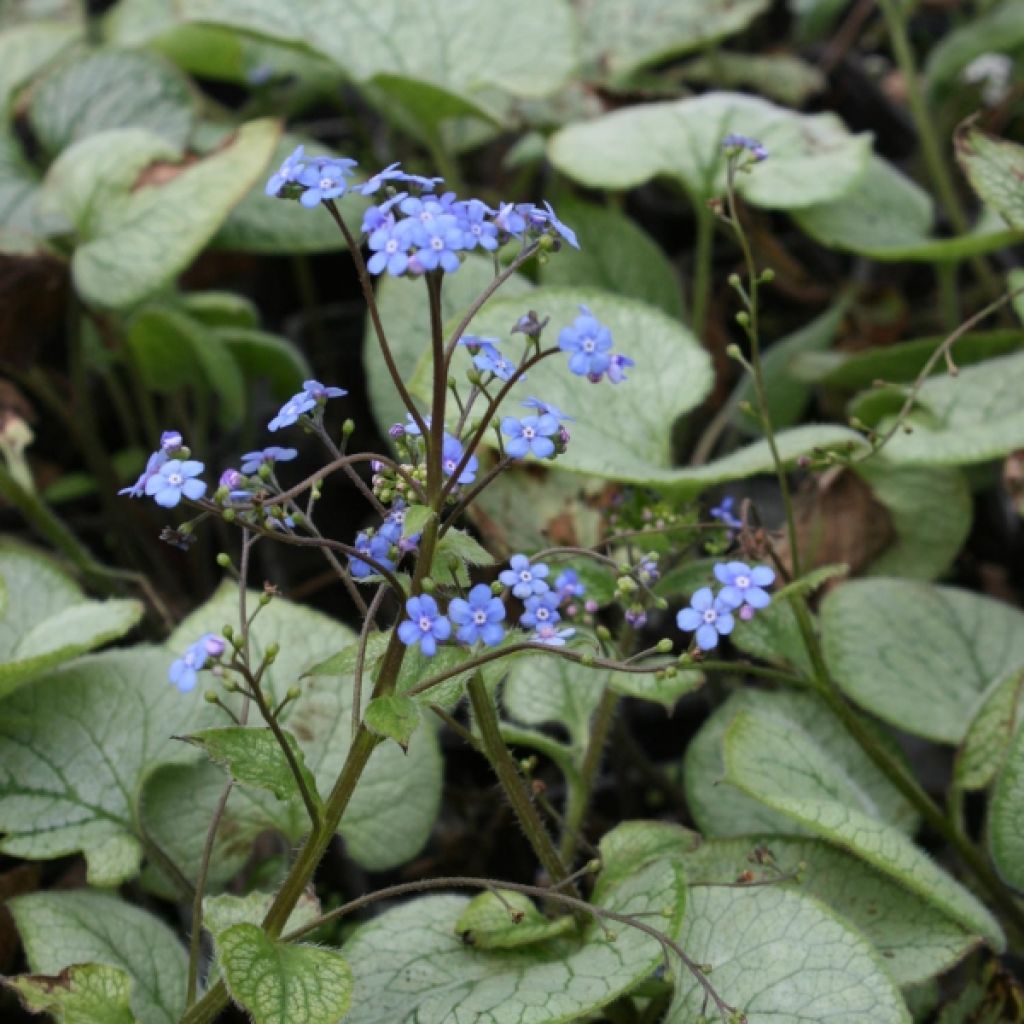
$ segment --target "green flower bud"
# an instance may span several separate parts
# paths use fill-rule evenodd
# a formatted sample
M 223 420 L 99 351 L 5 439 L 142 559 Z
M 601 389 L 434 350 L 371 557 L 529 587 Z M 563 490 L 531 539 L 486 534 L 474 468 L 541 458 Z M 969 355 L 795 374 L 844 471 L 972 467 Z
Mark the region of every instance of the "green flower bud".
M 673 644 L 671 638 L 666 637 L 659 640 L 656 646 L 656 650 L 660 653 L 668 653 L 672 650 Z
M 421 584 L 421 588 L 424 593 L 433 594 L 436 590 L 436 582 L 429 576 L 422 579 Z
M 226 552 L 220 552 L 216 558 L 216 564 L 220 567 L 226 569 L 232 566 L 231 558 Z
M 355 422 L 350 417 L 342 423 L 342 433 L 343 437 L 348 438 L 354 433 L 356 426 Z
M 204 693 L 204 699 L 207 703 L 214 704 L 218 703 L 219 699 L 219 695 L 213 690 L 209 690 Z
M 598 625 L 595 630 L 597 637 L 601 640 L 605 642 L 609 641 L 611 638 L 610 630 L 604 625 Z
M 743 309 L 736 314 L 735 319 L 737 323 L 744 327 L 750 326 L 750 316 L 748 312 Z
M 286 694 L 286 697 L 289 701 L 298 699 L 301 695 L 301 689 L 294 686 L 289 688 Z

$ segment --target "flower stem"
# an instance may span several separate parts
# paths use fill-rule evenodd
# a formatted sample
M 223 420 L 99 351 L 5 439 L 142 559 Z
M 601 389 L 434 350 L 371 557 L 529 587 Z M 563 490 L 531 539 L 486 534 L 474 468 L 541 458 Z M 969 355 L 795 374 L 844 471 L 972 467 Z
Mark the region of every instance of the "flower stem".
M 703 338 L 710 303 L 715 217 L 705 204 L 698 199 L 694 203 L 696 222 L 695 262 L 691 298 L 691 329 L 699 341 Z
M 480 732 L 483 750 L 497 776 L 522 828 L 539 860 L 552 882 L 559 884 L 567 878 L 568 873 L 527 790 L 514 760 L 501 736 L 498 718 L 480 673 L 475 672 L 468 685 L 468 692 L 473 714 Z

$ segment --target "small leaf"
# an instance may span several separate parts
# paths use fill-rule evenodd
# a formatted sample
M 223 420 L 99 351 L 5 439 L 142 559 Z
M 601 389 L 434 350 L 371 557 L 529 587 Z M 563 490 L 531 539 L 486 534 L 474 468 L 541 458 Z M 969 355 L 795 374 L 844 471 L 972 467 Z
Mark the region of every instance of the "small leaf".
M 846 694 L 863 707 L 901 729 L 943 743 L 960 744 L 978 706 L 989 687 L 1024 664 L 1024 614 L 1009 605 L 962 589 L 891 579 L 848 581 L 828 595 L 822 604 L 821 615 L 824 654 L 831 675 Z
M 573 916 L 564 916 L 552 919 L 545 917 L 526 895 L 498 888 L 493 892 L 481 893 L 470 901 L 456 921 L 455 933 L 466 945 L 485 950 L 518 948 L 541 942 L 560 935 L 570 934 L 576 928 Z
M 215 937 L 232 926 L 243 923 L 255 925 L 261 924 L 275 897 L 274 893 L 254 891 L 242 897 L 226 893 L 213 897 L 206 897 L 203 902 L 203 926 Z M 311 889 L 306 889 L 289 916 L 285 932 L 302 927 L 318 919 L 321 915 L 320 903 Z
M 366 708 L 364 715 L 364 724 L 376 735 L 395 740 L 403 750 L 407 750 L 412 736 L 420 724 L 420 712 L 418 704 L 411 698 L 395 694 L 373 698 Z
M 124 970 L 103 964 L 89 964 L 70 965 L 55 976 L 25 975 L 7 979 L 2 982 L 18 993 L 26 1009 L 34 1013 L 46 1013 L 52 1015 L 58 1024 L 137 1024 L 129 1004 L 131 980 Z
M 238 783 L 267 790 L 283 801 L 299 794 L 298 786 L 284 753 L 269 728 L 223 727 L 194 733 L 184 738 L 205 750 L 212 760 L 227 767 L 231 775 Z M 302 752 L 292 734 L 285 730 L 284 734 L 291 748 L 309 792 L 316 795 L 316 783 L 305 764 Z
M 1024 730 L 1018 730 L 1006 754 L 1005 762 L 995 784 L 989 809 L 988 832 L 989 846 L 993 861 L 1002 876 L 1011 887 L 1018 890 L 1024 888 Z
M 601 838 L 598 849 L 601 866 L 597 889 L 600 892 L 624 879 L 641 867 L 655 860 L 664 859 L 681 862 L 683 857 L 701 844 L 700 836 L 688 829 L 668 822 L 639 820 L 622 822 Z
M 39 892 L 13 899 L 6 904 L 13 914 L 32 972 L 56 976 L 67 967 L 98 961 L 126 973 L 131 980 L 130 1005 L 140 1024 L 177 1024 L 185 1008 L 187 956 L 176 934 L 159 918 L 112 895 L 90 890 Z
M 983 201 L 999 213 L 1011 227 L 1024 231 L 1024 149 L 1021 145 L 991 136 L 968 121 L 958 129 L 954 140 L 957 157 L 971 184 Z
M 408 507 L 405 511 L 402 536 L 407 538 L 421 533 L 434 516 L 433 510 L 427 506 L 414 504 Z
M 229 990 L 234 1000 L 251 1014 L 254 1024 L 336 1024 L 348 1012 L 352 995 L 352 972 L 343 956 L 334 950 L 303 944 L 289 944 L 271 939 L 256 925 L 241 922 L 228 928 L 217 936 L 217 955 Z
M 982 789 L 990 784 L 1004 764 L 1008 749 L 1020 722 L 1024 689 L 1024 668 L 1011 673 L 989 690 L 969 725 L 954 765 L 954 782 L 960 789 L 968 791 Z
M 847 798 L 848 783 L 834 776 L 834 765 L 827 752 L 814 746 L 808 737 L 796 733 L 785 722 L 769 717 L 758 718 L 744 710 L 731 721 L 723 739 L 726 780 L 765 805 L 821 837 L 858 856 L 939 909 L 969 931 L 981 935 L 997 952 L 1005 948 L 1005 939 L 998 922 L 981 902 L 939 867 L 906 836 Z

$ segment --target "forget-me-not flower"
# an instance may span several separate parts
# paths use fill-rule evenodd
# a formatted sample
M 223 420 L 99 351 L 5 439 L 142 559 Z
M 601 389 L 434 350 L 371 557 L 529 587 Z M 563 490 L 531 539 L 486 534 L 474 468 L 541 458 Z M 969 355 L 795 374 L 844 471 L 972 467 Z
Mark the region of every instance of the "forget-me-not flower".
M 524 603 L 524 612 L 520 618 L 520 624 L 527 628 L 535 629 L 545 625 L 552 625 L 560 620 L 561 616 L 558 610 L 559 598 L 556 592 L 550 590 L 543 593 L 534 595 L 526 599 Z
M 445 475 L 450 477 L 454 474 L 464 455 L 464 448 L 460 441 L 452 435 L 445 433 L 442 448 L 442 469 Z M 479 461 L 477 455 L 472 455 L 467 461 L 465 466 L 460 473 L 456 482 L 460 484 L 472 483 L 476 478 L 476 473 L 479 466 Z
M 452 599 L 448 607 L 448 616 L 457 627 L 456 636 L 461 643 L 470 645 L 480 640 L 487 646 L 495 646 L 504 636 L 505 630 L 501 623 L 505 619 L 506 611 L 504 604 L 498 597 L 493 596 L 487 584 L 481 583 L 474 586 L 469 592 L 468 599 L 456 598 Z
M 731 529 L 738 530 L 742 528 L 742 521 L 732 512 L 735 500 L 732 496 L 725 496 L 721 500 L 718 506 L 712 507 L 709 512 L 711 517 L 718 520 Z
M 734 628 L 733 607 L 720 597 L 714 597 L 709 586 L 700 589 L 692 596 L 690 606 L 679 611 L 677 615 L 677 624 L 679 629 L 686 632 L 696 632 L 697 645 L 702 650 L 712 650 L 718 645 L 719 636 L 729 635 Z
M 304 167 L 299 173 L 297 179 L 299 184 L 305 186 L 305 190 L 300 197 L 300 203 L 307 208 L 313 208 L 321 202 L 337 198 L 344 194 L 347 188 L 347 179 L 353 172 L 357 162 L 350 159 L 342 159 L 320 158 L 312 165 Z
M 268 424 L 268 430 L 273 432 L 296 423 L 301 415 L 311 412 L 316 406 L 316 399 L 307 392 L 303 391 L 293 396 L 282 406 L 276 415 Z
M 195 689 L 198 677 L 198 672 L 204 668 L 208 660 L 219 658 L 225 650 L 225 643 L 222 638 L 209 632 L 190 646 L 182 657 L 172 662 L 168 672 L 168 678 L 182 693 Z
M 197 478 L 204 468 L 204 464 L 200 461 L 171 459 L 161 465 L 156 473 L 149 477 L 145 485 L 145 493 L 153 497 L 157 504 L 169 508 L 177 506 L 183 496 L 191 500 L 198 500 L 205 495 L 207 484 Z
M 257 473 L 262 466 L 275 464 L 277 462 L 291 461 L 297 457 L 298 451 L 294 448 L 289 448 L 274 446 L 270 446 L 258 451 L 247 452 L 242 456 L 241 473 L 248 474 Z
M 718 598 L 735 609 L 745 604 L 754 610 L 766 607 L 772 599 L 764 588 L 773 584 L 775 580 L 775 572 L 768 566 L 750 566 L 737 560 L 725 563 L 717 563 L 714 567 L 714 575 L 723 585 Z
M 509 438 L 505 446 L 507 454 L 513 458 L 524 458 L 528 453 L 540 458 L 547 458 L 555 453 L 555 444 L 551 438 L 559 432 L 559 424 L 557 419 L 549 414 L 544 414 L 539 416 L 528 416 L 521 419 L 507 417 L 502 420 L 501 432 Z
M 265 187 L 266 196 L 277 197 L 284 186 L 298 181 L 299 176 L 306 167 L 304 155 L 304 146 L 300 145 L 284 160 L 279 169 L 269 178 Z
M 547 580 L 550 570 L 548 565 L 542 562 L 532 563 L 525 554 L 517 553 L 512 556 L 509 562 L 510 568 L 502 571 L 499 575 L 499 581 L 504 585 L 511 588 L 512 593 L 515 597 L 523 599 L 546 592 L 550 589 Z
M 419 645 L 423 654 L 428 657 L 433 657 L 437 648 L 437 641 L 445 641 L 451 635 L 451 624 L 447 618 L 440 614 L 436 601 L 429 594 L 408 598 L 406 605 L 406 612 L 409 617 L 398 625 L 398 633 L 400 640 L 407 646 Z
M 568 366 L 571 372 L 580 376 L 591 376 L 605 374 L 611 363 L 612 336 L 609 328 L 596 319 L 586 306 L 580 305 L 581 313 L 572 324 L 562 329 L 559 335 L 559 348 L 570 355 Z

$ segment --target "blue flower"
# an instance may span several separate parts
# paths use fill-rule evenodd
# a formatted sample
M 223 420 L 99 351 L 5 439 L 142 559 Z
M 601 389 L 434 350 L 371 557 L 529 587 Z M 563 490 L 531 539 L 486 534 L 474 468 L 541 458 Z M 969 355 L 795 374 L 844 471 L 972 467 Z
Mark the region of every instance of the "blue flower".
M 119 490 L 118 494 L 140 499 L 147 493 L 146 488 L 149 482 L 159 471 L 164 464 L 169 461 L 168 455 L 161 450 L 153 453 L 148 457 L 146 468 L 133 485 Z
M 439 267 L 446 272 L 455 272 L 461 264 L 458 253 L 463 250 L 462 235 L 455 217 L 448 215 L 435 216 L 412 230 L 412 242 L 419 248 L 410 259 L 409 269 L 417 273 L 434 270 Z
M 550 589 L 546 579 L 550 571 L 548 565 L 544 563 L 532 564 L 525 554 L 519 553 L 512 556 L 509 562 L 510 568 L 502 571 L 499 575 L 500 582 L 511 589 L 514 596 L 521 599 L 547 592 Z
M 203 669 L 210 658 L 219 658 L 225 650 L 224 639 L 209 632 L 190 646 L 182 657 L 172 662 L 168 672 L 168 679 L 182 692 L 189 692 L 195 688 L 199 671 Z
M 392 276 L 402 276 L 409 267 L 409 252 L 412 246 L 412 239 L 409 221 L 399 221 L 392 223 L 385 223 L 369 234 L 368 245 L 373 254 L 367 262 L 367 268 L 370 273 L 378 275 L 385 271 Z
M 732 529 L 738 530 L 742 528 L 742 521 L 733 513 L 734 499 L 732 496 L 724 496 L 718 506 L 711 508 L 709 513 L 711 517 L 718 520 Z
M 535 397 L 530 396 L 520 404 L 524 407 L 537 410 L 538 414 L 549 414 L 559 421 L 564 421 L 573 422 L 575 418 L 563 412 L 556 406 L 550 403 L 545 402 Z
M 637 565 L 637 576 L 641 582 L 648 585 L 657 581 L 660 577 L 660 572 L 657 561 L 652 558 L 645 558 Z
M 729 133 L 722 139 L 722 147 L 727 151 L 739 152 L 745 150 L 750 153 L 756 162 L 760 162 L 768 158 L 768 150 L 760 141 L 738 133 Z
M 298 174 L 297 182 L 307 188 L 300 197 L 300 203 L 307 208 L 313 208 L 322 201 L 339 198 L 347 189 L 346 178 L 352 174 L 356 165 L 354 160 L 344 159 L 318 158 L 313 165 L 304 167 Z
M 554 591 L 549 591 L 526 598 L 524 604 L 525 610 L 520 619 L 520 624 L 527 628 L 535 629 L 558 622 L 561 617 L 558 611 L 559 597 Z
M 537 627 L 536 631 L 530 638 L 533 642 L 551 646 L 565 646 L 567 640 L 575 635 L 576 630 L 571 627 L 558 629 L 552 624 L 545 624 Z
M 751 567 L 739 561 L 732 561 L 725 563 L 717 563 L 714 567 L 715 577 L 724 585 L 718 598 L 734 610 L 745 604 L 752 609 L 762 609 L 770 603 L 771 598 L 764 588 L 773 584 L 775 580 L 775 572 L 767 566 L 757 566 Z
M 406 424 L 404 428 L 405 433 L 414 436 L 421 436 L 421 431 L 410 413 L 406 413 Z M 422 419 L 429 430 L 431 423 L 431 416 L 424 414 Z
M 430 595 L 421 595 L 407 599 L 406 606 L 407 619 L 401 622 L 398 627 L 398 634 L 401 641 L 407 646 L 419 645 L 423 654 L 429 658 L 435 655 L 438 641 L 445 641 L 451 635 L 451 624 L 447 618 L 440 614 L 436 601 Z
M 305 168 L 304 157 L 304 146 L 300 145 L 285 159 L 278 171 L 269 178 L 265 187 L 266 196 L 277 197 L 284 185 L 296 182 Z
M 413 223 L 417 223 L 423 227 L 430 227 L 438 218 L 452 216 L 451 208 L 455 200 L 455 193 L 448 192 L 439 197 L 432 195 L 420 197 L 408 197 L 400 203 L 399 208 Z
M 697 646 L 702 650 L 711 650 L 717 646 L 719 635 L 725 636 L 732 632 L 735 624 L 732 612 L 732 606 L 722 600 L 721 596 L 713 597 L 710 587 L 704 587 L 697 591 L 691 599 L 690 607 L 680 610 L 677 616 L 677 625 L 680 630 L 688 632 L 696 631 Z
M 300 416 L 313 410 L 316 406 L 316 401 L 311 395 L 304 391 L 292 396 L 280 409 L 277 414 L 268 424 L 268 430 L 274 432 L 282 428 L 295 424 Z
M 398 194 L 378 205 L 370 205 L 365 211 L 361 227 L 362 233 L 368 235 L 381 228 L 391 228 L 397 223 L 397 219 L 392 210 L 395 205 L 403 200 L 408 194 L 403 192 Z
M 241 472 L 245 474 L 256 474 L 263 465 L 272 465 L 277 462 L 290 461 L 296 458 L 298 454 L 297 449 L 274 446 L 269 446 L 260 451 L 246 452 L 242 457 Z
M 566 241 L 569 245 L 578 250 L 580 249 L 576 235 L 574 231 L 558 219 L 550 203 L 545 200 L 544 205 L 548 215 L 547 219 L 549 224 L 556 234 Z
M 467 600 L 460 598 L 452 599 L 448 607 L 448 614 L 452 622 L 458 626 L 456 634 L 458 640 L 462 643 L 470 645 L 480 640 L 487 646 L 493 646 L 499 643 L 504 636 L 506 630 L 499 624 L 505 619 L 506 611 L 504 604 L 498 597 L 492 596 L 490 589 L 486 584 L 481 583 L 474 586 L 470 591 Z
M 527 222 L 520 210 L 512 203 L 500 204 L 498 211 L 493 217 L 493 221 L 498 230 L 506 234 L 517 237 L 522 235 L 526 230 Z
M 364 530 L 358 534 L 353 545 L 358 552 L 373 559 L 377 564 L 390 571 L 394 570 L 395 564 L 391 558 L 391 554 L 393 542 L 390 536 L 382 530 L 372 536 Z M 349 556 L 349 570 L 353 578 L 360 579 L 377 573 L 378 569 L 357 556 Z
M 203 463 L 198 461 L 183 461 L 172 459 L 162 464 L 157 472 L 148 479 L 145 485 L 145 493 L 153 497 L 157 504 L 167 508 L 175 507 L 181 500 L 182 496 L 194 501 L 202 498 L 206 491 L 206 483 L 196 478 L 204 469 Z
M 611 363 L 610 351 L 613 342 L 610 330 L 593 316 L 586 306 L 580 305 L 581 315 L 570 325 L 562 329 L 559 336 L 559 348 L 563 351 L 570 353 L 569 368 L 572 373 L 581 376 L 599 375 L 607 371 Z
M 162 432 L 160 440 L 160 450 L 170 456 L 172 456 L 184 446 L 183 438 L 180 432 L 175 430 L 169 430 Z
M 633 359 L 621 353 L 612 353 L 610 363 L 607 369 L 607 376 L 610 382 L 614 384 L 618 384 L 627 379 L 625 374 L 625 370 L 636 365 Z
M 462 339 L 460 343 L 464 343 L 471 347 L 475 347 L 479 350 L 473 357 L 474 366 L 482 372 L 487 372 L 504 381 L 510 380 L 515 373 L 517 368 L 515 363 L 505 357 L 490 340 L 477 338 L 471 335 L 471 340 Z M 525 379 L 525 373 L 519 379 Z
M 499 246 L 497 226 L 488 219 L 495 212 L 479 199 L 472 199 L 457 205 L 456 213 L 459 227 L 463 234 L 462 245 L 464 249 L 471 250 L 478 246 L 488 251 L 495 251 Z
M 554 589 L 562 603 L 569 602 L 585 594 L 585 585 L 580 581 L 577 573 L 571 569 L 564 569 L 555 580 Z
M 455 472 L 464 455 L 464 450 L 460 441 L 453 436 L 445 433 L 442 448 L 442 469 L 445 475 L 449 477 Z M 477 456 L 473 455 L 468 460 L 456 481 L 459 485 L 471 483 L 476 479 L 476 474 L 479 464 Z
M 514 458 L 522 458 L 531 453 L 539 458 L 547 458 L 555 453 L 555 444 L 551 437 L 559 432 L 559 425 L 557 419 L 549 414 L 538 416 L 528 416 L 520 420 L 509 416 L 501 421 L 501 432 L 510 438 L 505 447 L 508 455 Z
M 348 394 L 347 390 L 339 387 L 331 386 L 326 386 L 315 380 L 306 380 L 303 384 L 303 389 L 305 393 L 309 395 L 317 401 L 344 396 Z

